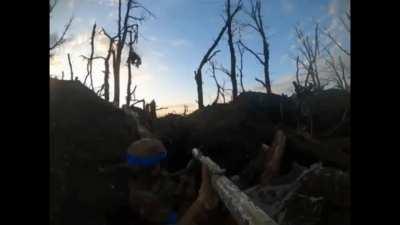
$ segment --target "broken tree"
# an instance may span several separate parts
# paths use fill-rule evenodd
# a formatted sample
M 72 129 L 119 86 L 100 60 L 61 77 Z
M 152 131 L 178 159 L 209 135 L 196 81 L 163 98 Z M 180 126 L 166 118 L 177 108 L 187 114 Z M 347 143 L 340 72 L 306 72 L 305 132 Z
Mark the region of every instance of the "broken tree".
M 251 11 L 247 13 L 251 19 L 254 24 L 245 24 L 255 30 L 260 36 L 262 41 L 263 51 L 262 53 L 263 59 L 259 56 L 259 54 L 255 52 L 248 47 L 241 41 L 238 43 L 253 55 L 260 63 L 263 67 L 264 73 L 264 82 L 256 78 L 256 81 L 260 82 L 266 89 L 267 94 L 272 94 L 271 88 L 269 72 L 269 45 L 265 31 L 262 18 L 261 9 L 261 0 L 256 0 L 256 2 L 250 0 L 251 6 Z
M 197 99 L 198 104 L 198 108 L 200 109 L 204 108 L 203 97 L 203 89 L 202 70 L 203 66 L 215 56 L 219 51 L 214 51 L 215 47 L 217 46 L 219 42 L 226 30 L 229 24 L 226 22 L 222 29 L 220 31 L 216 39 L 203 57 L 196 71 L 194 71 L 196 84 L 197 84 L 197 88 L 198 100 Z M 240 10 L 239 4 L 231 14 L 232 19 L 236 13 Z
M 235 14 L 232 13 L 231 8 L 231 1 L 227 0 L 226 7 L 226 14 L 227 18 L 226 21 L 227 27 L 228 43 L 230 54 L 230 71 L 229 76 L 231 80 L 232 86 L 232 100 L 235 100 L 238 94 L 236 74 L 236 59 L 235 50 L 233 42 L 233 35 L 232 24 Z M 239 0 L 236 9 L 241 9 L 242 5 L 241 0 Z

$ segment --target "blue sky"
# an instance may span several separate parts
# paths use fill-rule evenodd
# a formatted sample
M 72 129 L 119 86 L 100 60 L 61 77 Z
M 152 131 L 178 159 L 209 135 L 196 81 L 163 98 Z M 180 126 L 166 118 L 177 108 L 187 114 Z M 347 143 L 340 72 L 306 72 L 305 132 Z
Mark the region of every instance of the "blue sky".
M 143 63 L 141 67 L 133 71 L 133 83 L 138 85 L 137 97 L 148 100 L 155 99 L 159 105 L 170 107 L 169 111 L 182 112 L 184 103 L 195 108 L 197 95 L 193 72 L 197 67 L 201 58 L 216 37 L 223 24 L 222 14 L 225 0 L 141 0 L 143 4 L 155 14 L 156 18 L 150 18 L 141 25 L 138 50 L 142 57 Z M 343 44 L 347 47 L 349 38 L 343 36 L 343 30 L 338 29 L 338 19 L 346 10 L 349 2 L 345 0 L 262 0 L 264 19 L 270 44 L 270 70 L 273 90 L 277 93 L 287 93 L 291 92 L 290 81 L 294 76 L 295 70 L 295 63 L 290 57 L 296 54 L 295 48 L 294 25 L 301 24 L 307 32 L 314 21 L 320 22 L 322 26 L 333 31 L 344 40 Z M 74 66 L 74 72 L 83 80 L 86 68 L 85 63 L 78 55 L 88 53 L 90 48 L 89 43 L 90 33 L 92 25 L 96 21 L 98 28 L 103 27 L 110 33 L 115 33 L 117 17 L 117 0 L 59 0 L 50 20 L 50 29 L 51 33 L 59 34 L 69 17 L 73 15 L 75 19 L 68 34 L 69 41 L 56 51 L 50 62 L 50 73 L 60 77 L 63 70 L 68 78 L 69 72 L 67 57 L 67 53 L 71 53 Z M 254 79 L 263 77 L 262 68 L 250 53 L 244 53 L 244 83 L 246 89 L 261 90 L 258 83 Z M 215 97 L 216 91 L 215 84 L 209 74 L 204 72 L 204 86 L 205 102 L 210 103 Z M 215 59 L 229 69 L 229 53 L 225 35 L 217 48 L 221 50 Z M 260 49 L 261 43 L 258 35 L 251 32 L 245 32 L 243 37 L 246 44 L 253 49 Z M 98 62 L 94 65 L 95 86 L 100 86 L 103 78 L 102 63 Z M 95 55 L 103 55 L 107 45 L 106 39 L 100 36 L 96 39 L 97 47 Z M 122 68 L 121 101 L 125 99 L 126 68 Z M 226 75 L 221 73 L 216 75 L 221 82 L 226 79 L 226 88 L 230 88 L 230 84 Z M 248 21 L 248 16 L 243 13 L 237 15 L 238 21 Z

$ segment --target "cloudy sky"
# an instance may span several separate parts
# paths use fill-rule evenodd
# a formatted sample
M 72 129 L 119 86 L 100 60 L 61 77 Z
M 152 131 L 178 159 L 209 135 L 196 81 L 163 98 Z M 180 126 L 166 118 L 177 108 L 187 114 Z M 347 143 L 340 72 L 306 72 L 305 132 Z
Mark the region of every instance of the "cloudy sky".
M 143 63 L 141 67 L 133 70 L 133 84 L 137 86 L 136 96 L 148 100 L 155 99 L 158 105 L 170 108 L 165 111 L 182 113 L 184 103 L 192 109 L 196 107 L 197 94 L 193 71 L 197 68 L 199 62 L 217 35 L 223 24 L 223 14 L 224 0 L 141 0 L 142 4 L 155 14 L 155 18 L 148 18 L 140 27 L 139 43 L 136 51 L 141 55 Z M 264 19 L 270 44 L 270 69 L 272 84 L 272 88 L 275 93 L 290 93 L 292 89 L 291 84 L 296 69 L 293 57 L 297 55 L 294 27 L 297 23 L 304 28 L 306 32 L 311 31 L 314 22 L 319 22 L 323 28 L 329 29 L 341 42 L 346 47 L 350 47 L 349 38 L 341 25 L 339 18 L 348 10 L 349 0 L 262 0 Z M 99 31 L 103 26 L 110 34 L 115 34 L 118 14 L 117 7 L 118 0 L 60 0 L 51 15 L 50 24 L 50 30 L 51 36 L 60 35 L 66 22 L 73 15 L 74 20 L 67 35 L 69 41 L 53 52 L 54 56 L 50 60 L 50 74 L 61 78 L 62 70 L 69 79 L 69 70 L 67 54 L 71 54 L 74 72 L 82 82 L 86 73 L 86 63 L 79 55 L 89 55 L 90 47 L 89 43 L 92 26 L 96 22 Z M 244 59 L 244 84 L 246 89 L 261 90 L 255 78 L 263 78 L 262 68 L 251 54 L 245 52 Z M 211 103 L 215 97 L 216 91 L 215 83 L 208 72 L 204 72 L 204 98 L 206 104 Z M 226 35 L 217 48 L 221 50 L 215 60 L 229 69 L 229 54 Z M 248 31 L 243 31 L 243 40 L 251 49 L 260 49 L 261 43 L 258 35 Z M 99 88 L 102 83 L 104 66 L 102 61 L 98 61 L 94 66 L 94 87 Z M 104 36 L 98 35 L 95 41 L 95 55 L 105 55 L 108 43 Z M 127 68 L 123 65 L 121 75 L 121 103 L 125 103 Z M 220 73 L 216 75 L 222 84 L 225 80 L 225 88 L 231 88 L 230 83 L 226 74 Z M 237 19 L 242 22 L 249 20 L 244 13 L 238 14 Z

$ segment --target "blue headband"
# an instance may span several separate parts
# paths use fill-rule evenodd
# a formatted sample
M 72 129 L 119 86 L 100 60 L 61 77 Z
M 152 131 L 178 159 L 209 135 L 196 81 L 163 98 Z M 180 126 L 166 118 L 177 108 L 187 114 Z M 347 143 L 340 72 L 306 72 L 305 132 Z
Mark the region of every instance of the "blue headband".
M 138 166 L 149 167 L 156 165 L 162 160 L 166 158 L 167 154 L 166 152 L 161 152 L 157 155 L 145 157 L 138 156 L 131 154 L 128 153 L 127 156 L 127 161 L 128 165 L 134 166 Z
M 177 217 L 177 213 L 173 211 L 171 211 L 168 216 L 167 221 L 166 219 L 165 225 L 172 225 L 177 224 L 178 220 Z

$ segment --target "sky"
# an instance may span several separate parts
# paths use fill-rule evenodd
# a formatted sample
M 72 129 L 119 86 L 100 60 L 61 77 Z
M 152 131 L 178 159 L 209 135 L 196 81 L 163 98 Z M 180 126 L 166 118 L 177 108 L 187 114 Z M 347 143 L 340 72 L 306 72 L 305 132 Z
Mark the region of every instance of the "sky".
M 156 16 L 147 18 L 140 26 L 140 33 L 139 40 L 136 50 L 142 58 L 142 66 L 133 69 L 133 86 L 137 84 L 136 95 L 138 99 L 143 98 L 147 101 L 155 100 L 160 107 L 168 107 L 161 114 L 169 112 L 182 113 L 186 104 L 189 108 L 189 112 L 197 108 L 197 96 L 194 72 L 204 54 L 214 41 L 224 22 L 223 18 L 224 0 L 141 0 L 140 2 Z M 339 18 L 348 10 L 350 0 L 262 0 L 262 13 L 270 47 L 270 78 L 273 92 L 279 94 L 283 93 L 290 94 L 293 90 L 291 82 L 294 78 L 296 67 L 293 58 L 298 54 L 296 49 L 297 45 L 294 29 L 295 25 L 300 25 L 307 33 L 312 31 L 313 22 L 318 22 L 322 28 L 327 29 L 348 49 L 350 45 L 350 38 L 341 25 Z M 67 54 L 71 54 L 74 73 L 83 82 L 86 72 L 86 63 L 79 55 L 89 55 L 90 47 L 90 35 L 93 24 L 97 23 L 97 31 L 103 28 L 112 34 L 116 33 L 118 10 L 118 0 L 59 0 L 50 17 L 50 37 L 60 35 L 68 19 L 73 16 L 74 20 L 66 36 L 68 40 L 60 47 L 52 52 L 53 56 L 50 60 L 50 74 L 59 78 L 64 70 L 65 79 L 69 78 L 69 70 Z M 255 78 L 263 79 L 263 68 L 250 53 L 244 53 L 244 85 L 246 90 L 264 91 L 260 84 L 256 82 Z M 211 103 L 216 97 L 216 86 L 206 66 L 203 70 L 204 101 L 206 105 Z M 219 64 L 229 69 L 229 53 L 226 34 L 217 47 L 220 51 L 215 58 Z M 252 49 L 261 49 L 261 40 L 257 34 L 245 29 L 242 34 L 243 41 Z M 93 67 L 93 73 L 94 85 L 96 89 L 102 86 L 104 65 L 103 60 L 98 60 Z M 95 40 L 95 55 L 105 55 L 109 41 L 100 33 Z M 127 77 L 127 69 L 124 65 L 121 69 L 121 93 L 120 100 L 121 104 L 125 102 Z M 225 83 L 227 89 L 231 88 L 228 76 L 222 73 L 217 73 L 217 78 L 221 84 Z M 239 13 L 236 18 L 239 22 L 247 22 L 250 18 L 244 13 Z M 110 81 L 111 87 L 113 83 L 112 75 Z M 345 63 L 350 64 L 349 57 Z M 247 8 L 247 0 L 243 1 Z

